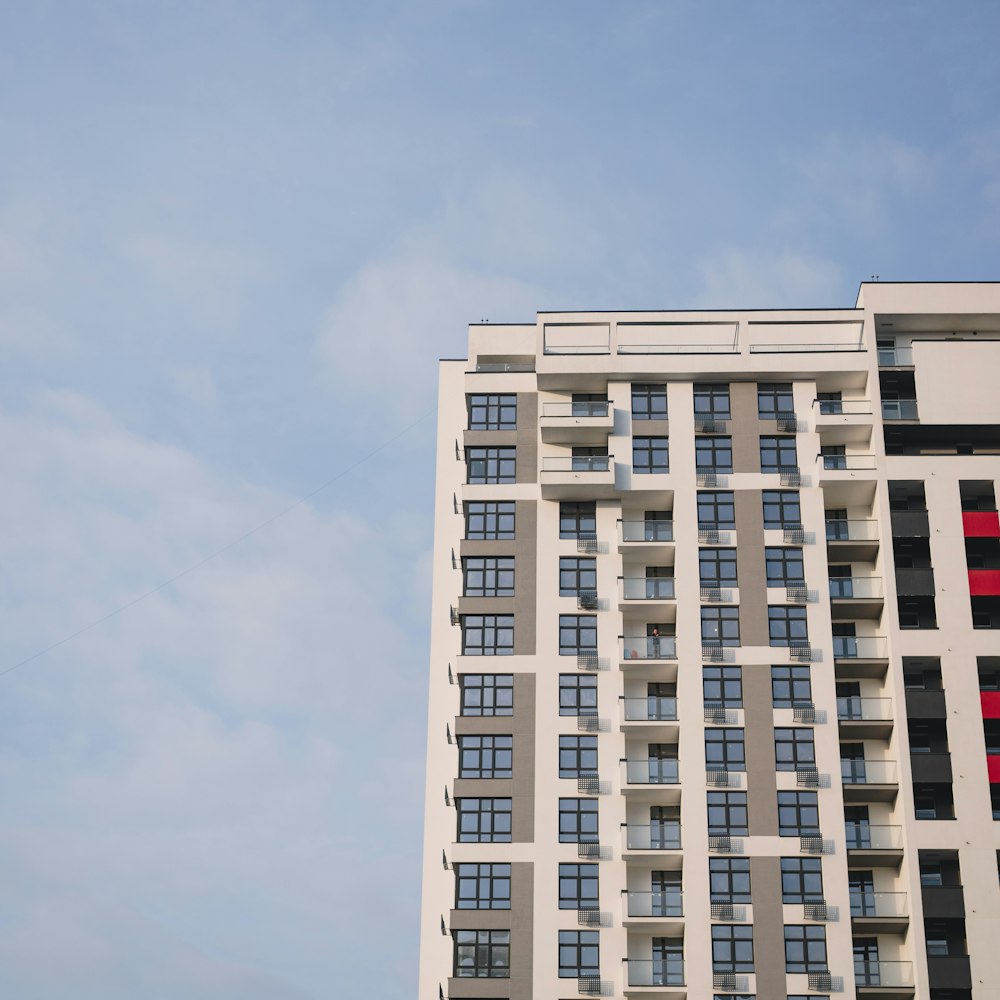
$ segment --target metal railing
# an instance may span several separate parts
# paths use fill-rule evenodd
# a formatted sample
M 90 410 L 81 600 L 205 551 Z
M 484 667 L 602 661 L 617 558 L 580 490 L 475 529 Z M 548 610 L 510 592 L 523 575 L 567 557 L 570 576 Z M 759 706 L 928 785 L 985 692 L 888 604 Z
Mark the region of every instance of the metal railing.
M 653 891 L 626 891 L 626 912 L 628 917 L 683 917 L 683 894 L 679 887 Z
M 878 698 L 855 696 L 845 696 L 836 698 L 838 721 L 886 721 L 891 720 L 891 700 L 887 698 Z
M 829 589 L 831 599 L 883 598 L 883 589 L 881 577 L 869 576 L 861 577 L 829 577 Z
M 852 889 L 850 893 L 850 913 L 852 917 L 904 917 L 908 915 L 907 900 L 907 894 L 902 892 L 884 892 L 865 889 Z
M 673 542 L 673 522 L 668 520 L 619 520 L 621 539 L 624 543 L 632 542 Z
M 868 453 L 861 453 L 837 455 L 819 453 L 816 460 L 821 461 L 823 469 L 827 471 L 871 471 L 876 469 L 876 458 L 874 454 Z
M 886 760 L 850 759 L 841 759 L 841 780 L 844 785 L 870 785 L 897 784 L 898 778 L 896 762 Z
M 878 522 L 873 519 L 826 519 L 826 537 L 828 541 L 874 541 L 878 539 Z
M 574 401 L 572 402 L 549 402 L 543 404 L 542 417 L 560 418 L 571 417 L 608 417 L 611 405 L 609 401 Z
M 863 823 L 845 823 L 846 846 L 847 850 L 902 850 L 902 828 L 897 825 L 871 825 Z
M 685 986 L 683 958 L 679 958 L 647 959 L 626 959 L 627 967 L 627 980 L 629 986 Z
M 638 698 L 622 698 L 625 721 L 647 721 L 652 722 L 677 721 L 677 697 L 657 696 L 649 696 Z
M 818 407 L 818 412 L 821 416 L 844 415 L 872 415 L 872 405 L 870 401 L 853 399 L 841 400 L 823 400 L 815 399 L 812 404 Z
M 626 849 L 631 850 L 681 850 L 681 826 L 679 821 L 666 821 L 658 823 L 636 824 L 623 824 Z
M 536 371 L 534 362 L 502 363 L 477 362 L 475 369 L 477 373 L 528 373 Z
M 866 987 L 912 987 L 914 983 L 912 962 L 872 960 L 868 961 L 855 959 L 854 964 L 855 985 Z
M 548 456 L 542 458 L 542 472 L 608 472 L 612 469 L 613 456 Z
M 883 420 L 889 421 L 908 420 L 918 420 L 917 402 L 915 398 L 882 401 L 882 412 Z
M 887 641 L 884 637 L 833 636 L 833 650 L 835 659 L 883 659 L 887 657 Z
M 624 783 L 630 785 L 673 785 L 679 783 L 679 761 L 675 758 L 667 758 L 661 759 L 649 758 L 647 759 L 634 759 L 621 761 Z
M 655 637 L 644 635 L 638 636 L 625 636 L 619 638 L 621 657 L 622 661 L 647 660 L 673 660 L 677 659 L 676 644 L 676 638 L 672 636 L 665 636 Z
M 675 595 L 674 577 L 640 577 L 628 578 L 620 578 L 622 596 L 624 600 L 654 600 L 673 599 Z

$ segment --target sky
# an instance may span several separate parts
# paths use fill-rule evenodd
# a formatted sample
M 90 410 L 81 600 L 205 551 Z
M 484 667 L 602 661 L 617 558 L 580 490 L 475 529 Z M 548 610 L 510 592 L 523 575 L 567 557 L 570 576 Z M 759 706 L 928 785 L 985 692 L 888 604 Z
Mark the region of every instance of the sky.
M 860 280 L 1000 279 L 1000 8 L 994 2 L 642 2 L 352 2 L 0 0 L 0 797 L 0 996 L 14 1000 L 310 1000 L 351 995 L 384 1000 L 416 995 L 437 358 L 463 356 L 467 322 L 530 321 L 542 309 L 853 306 Z

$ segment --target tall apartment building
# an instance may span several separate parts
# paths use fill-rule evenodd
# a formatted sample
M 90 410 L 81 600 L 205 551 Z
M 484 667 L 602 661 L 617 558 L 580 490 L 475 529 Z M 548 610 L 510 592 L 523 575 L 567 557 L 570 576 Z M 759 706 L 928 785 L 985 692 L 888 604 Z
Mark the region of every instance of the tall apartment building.
M 685 312 L 545 313 L 532 324 L 471 326 L 467 358 L 441 364 L 420 985 L 420 1000 L 571 1000 L 583 996 L 778 1000 L 825 997 L 954 1000 L 1000 998 L 1000 534 L 996 502 L 1000 465 L 1000 284 L 863 284 L 854 309 Z

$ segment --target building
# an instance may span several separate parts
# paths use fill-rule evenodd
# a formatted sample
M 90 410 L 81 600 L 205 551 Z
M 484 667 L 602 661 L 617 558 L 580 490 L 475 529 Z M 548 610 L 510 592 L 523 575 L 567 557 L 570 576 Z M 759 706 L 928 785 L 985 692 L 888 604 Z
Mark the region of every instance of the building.
M 854 308 L 768 311 L 544 313 L 532 324 L 471 326 L 467 358 L 441 364 L 420 986 L 419 999 L 571 1000 L 583 996 L 777 1000 L 824 997 L 952 1000 L 1000 998 L 1000 551 L 996 483 L 1000 476 L 1000 283 L 865 283 Z

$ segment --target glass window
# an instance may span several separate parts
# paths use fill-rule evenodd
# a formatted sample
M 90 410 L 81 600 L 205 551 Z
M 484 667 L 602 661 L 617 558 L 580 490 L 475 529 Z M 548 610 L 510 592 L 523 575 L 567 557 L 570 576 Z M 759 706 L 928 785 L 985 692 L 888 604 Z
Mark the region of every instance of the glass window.
M 470 447 L 465 448 L 467 468 L 467 483 L 472 484 L 506 484 L 515 482 L 516 449 L 512 447 Z
M 699 416 L 710 416 L 727 420 L 730 416 L 730 397 L 728 384 L 722 383 L 694 383 L 694 413 Z
M 591 538 L 596 538 L 596 503 L 592 501 L 562 501 L 560 505 L 560 538 L 564 539 Z
M 800 665 L 775 665 L 771 667 L 772 689 L 772 703 L 775 708 L 807 707 L 812 705 L 811 680 L 811 669 L 808 664 Z
M 804 585 L 805 581 L 804 574 L 803 549 L 794 547 L 766 547 L 765 552 L 766 575 L 768 586 Z
M 791 416 L 794 412 L 794 408 L 791 383 L 758 383 L 758 414 L 760 419 L 774 419 L 780 416 Z
M 455 909 L 510 909 L 511 864 L 498 864 L 456 863 L 454 867 L 456 879 L 456 890 Z
M 475 717 L 498 716 L 511 716 L 513 712 L 513 675 L 501 674 L 459 674 L 459 683 L 461 694 L 461 715 Z
M 699 548 L 699 559 L 700 583 L 702 587 L 737 587 L 737 551 L 735 547 L 729 548 Z
M 825 928 L 819 925 L 786 925 L 784 929 L 786 973 L 815 973 L 828 971 L 828 967 Z
M 559 864 L 559 909 L 598 909 L 598 864 Z
M 712 935 L 712 950 L 713 972 L 736 972 L 741 973 L 754 971 L 753 943 L 752 936 L 753 928 L 749 925 L 715 925 L 711 927 Z
M 763 516 L 765 529 L 782 529 L 786 527 L 800 528 L 802 523 L 799 492 L 794 490 L 781 490 L 777 491 L 763 491 Z
M 462 557 L 464 585 L 464 596 L 477 597 L 491 597 L 514 596 L 514 557 L 490 557 Z
M 457 737 L 459 749 L 459 778 L 512 778 L 512 735 L 462 735 Z
M 805 727 L 774 728 L 776 771 L 792 771 L 802 768 L 815 768 L 816 762 L 813 728 Z
M 462 651 L 464 655 L 476 656 L 497 655 L 513 655 L 514 616 L 502 615 L 462 615 L 461 619 L 462 633 Z
M 560 674 L 559 681 L 559 715 L 564 716 L 597 715 L 597 677 L 590 674 Z
M 708 831 L 709 836 L 748 836 L 747 792 L 715 792 L 709 791 L 707 795 Z
M 468 430 L 497 430 L 516 429 L 516 394 L 468 394 L 467 398 L 468 416 Z
M 631 412 L 633 420 L 667 419 L 667 389 L 666 384 L 633 383 L 631 393 Z
M 510 978 L 510 930 L 454 930 L 452 934 L 454 942 L 454 975 L 458 978 Z
M 471 540 L 490 540 L 511 539 L 515 538 L 515 503 L 511 501 L 468 501 L 464 503 L 465 519 L 465 538 Z
M 577 655 L 582 652 L 597 651 L 597 617 L 593 615 L 559 615 L 559 655 Z
M 599 839 L 598 820 L 598 800 L 591 798 L 559 798 L 559 843 L 597 843 Z
M 727 436 L 710 436 L 700 435 L 695 438 L 696 450 L 696 471 L 701 472 L 731 473 L 733 471 L 732 438 Z
M 710 870 L 710 898 L 712 903 L 750 904 L 751 899 L 750 863 L 748 858 L 711 858 L 709 862 Z
M 819 404 L 819 413 L 822 415 L 830 415 L 841 414 L 844 412 L 843 408 L 842 391 L 817 392 L 817 400 Z
M 808 634 L 806 614 L 806 609 L 802 607 L 790 606 L 768 606 L 769 637 L 771 646 L 803 646 L 808 644 Z
M 640 474 L 669 473 L 669 455 L 668 438 L 664 436 L 658 437 L 633 437 L 633 473 Z
M 599 931 L 564 931 L 560 930 L 558 934 L 559 946 L 559 978 L 576 978 L 599 975 Z
M 777 795 L 779 819 L 779 836 L 809 836 L 818 837 L 820 833 L 817 792 L 808 792 L 779 791 Z
M 739 621 L 739 607 L 727 606 L 720 607 L 702 607 L 701 612 L 701 631 L 703 644 L 716 644 L 720 643 L 724 646 L 738 646 L 740 642 Z
M 577 596 L 582 591 L 596 593 L 597 586 L 596 569 L 596 559 L 591 557 L 580 558 L 572 557 L 560 557 L 559 564 L 559 590 L 560 596 Z
M 703 670 L 703 696 L 706 707 L 743 708 L 742 674 L 742 668 L 737 666 L 704 665 Z
M 710 770 L 744 771 L 746 764 L 745 757 L 744 728 L 705 728 L 706 767 Z
M 796 439 L 794 435 L 760 436 L 760 461 L 762 473 L 773 472 L 779 472 L 784 469 L 797 469 L 797 462 Z
M 735 516 L 734 493 L 730 491 L 698 491 L 697 496 L 698 527 L 721 529 L 735 529 Z
M 782 857 L 781 865 L 782 902 L 791 904 L 824 903 L 821 858 Z
M 571 735 L 560 735 L 559 740 L 559 778 L 577 778 L 585 774 L 589 775 L 597 773 L 598 755 L 598 741 L 596 736 L 590 735 L 579 736 Z
M 510 798 L 462 798 L 456 800 L 458 823 L 457 842 L 504 843 L 511 843 L 511 815 L 512 811 Z

